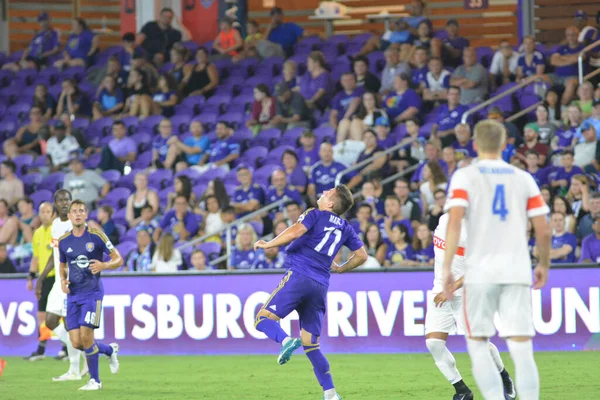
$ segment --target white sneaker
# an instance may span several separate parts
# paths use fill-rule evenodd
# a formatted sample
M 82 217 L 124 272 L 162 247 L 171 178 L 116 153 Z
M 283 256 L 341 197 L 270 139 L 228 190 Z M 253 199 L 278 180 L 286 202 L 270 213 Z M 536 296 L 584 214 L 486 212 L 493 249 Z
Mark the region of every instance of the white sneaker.
M 109 365 L 111 373 L 114 374 L 118 373 L 119 369 L 119 363 L 118 359 L 119 345 L 116 343 L 112 343 L 111 342 L 110 347 L 112 347 L 113 351 L 112 355 L 108 358 L 110 358 L 110 363 Z
M 101 382 L 99 383 L 94 380 L 95 379 L 90 379 L 87 384 L 77 390 L 84 391 L 96 391 L 102 389 L 102 384 Z
M 83 379 L 80 375 L 72 373 L 69 371 L 58 377 L 53 377 L 52 380 L 53 382 L 70 381 L 77 381 Z

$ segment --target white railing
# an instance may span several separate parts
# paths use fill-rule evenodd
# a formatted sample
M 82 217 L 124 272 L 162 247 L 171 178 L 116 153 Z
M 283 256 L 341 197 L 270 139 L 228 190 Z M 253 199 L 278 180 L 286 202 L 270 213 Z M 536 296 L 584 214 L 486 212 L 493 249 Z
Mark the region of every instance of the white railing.
M 578 68 L 579 84 L 582 84 L 585 78 L 583 74 L 583 58 L 586 53 L 598 46 L 600 46 L 600 40 L 597 41 L 593 43 L 592 43 L 580 51 L 578 58 Z

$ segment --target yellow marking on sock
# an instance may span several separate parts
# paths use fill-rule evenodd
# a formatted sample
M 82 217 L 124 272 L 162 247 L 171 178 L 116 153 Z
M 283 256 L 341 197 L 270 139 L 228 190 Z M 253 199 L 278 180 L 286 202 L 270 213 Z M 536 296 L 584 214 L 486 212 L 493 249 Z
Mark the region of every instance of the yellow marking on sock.
M 316 348 L 306 349 L 305 348 L 305 353 L 308 353 L 313 351 L 321 349 L 318 347 L 314 347 Z

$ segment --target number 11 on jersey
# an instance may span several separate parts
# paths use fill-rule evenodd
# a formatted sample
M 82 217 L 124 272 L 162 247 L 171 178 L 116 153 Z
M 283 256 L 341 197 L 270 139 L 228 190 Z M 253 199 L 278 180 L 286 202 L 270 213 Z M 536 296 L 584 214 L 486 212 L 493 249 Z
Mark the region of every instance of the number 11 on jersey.
M 499 216 L 501 221 L 505 221 L 507 216 L 509 212 L 506 207 L 505 190 L 505 184 L 498 184 L 495 188 L 494 196 L 492 206 L 492 213 Z
M 333 227 L 325 227 L 324 230 L 326 232 L 324 237 L 314 249 L 315 251 L 320 252 L 329 240 L 332 233 L 333 232 L 335 236 L 334 240 L 327 252 L 327 256 L 332 256 L 336 246 L 340 241 L 342 236 L 342 232 L 340 230 Z

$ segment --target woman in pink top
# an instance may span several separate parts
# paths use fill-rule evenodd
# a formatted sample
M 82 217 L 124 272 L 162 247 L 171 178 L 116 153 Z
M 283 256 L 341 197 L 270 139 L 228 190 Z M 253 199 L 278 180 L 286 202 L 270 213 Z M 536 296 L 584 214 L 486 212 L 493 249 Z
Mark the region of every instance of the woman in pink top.
M 252 118 L 246 122 L 247 127 L 254 129 L 259 129 L 261 126 L 268 125 L 275 115 L 276 109 L 276 103 L 274 99 L 271 95 L 270 90 L 266 84 L 259 84 L 254 89 L 254 100 L 252 107 Z

